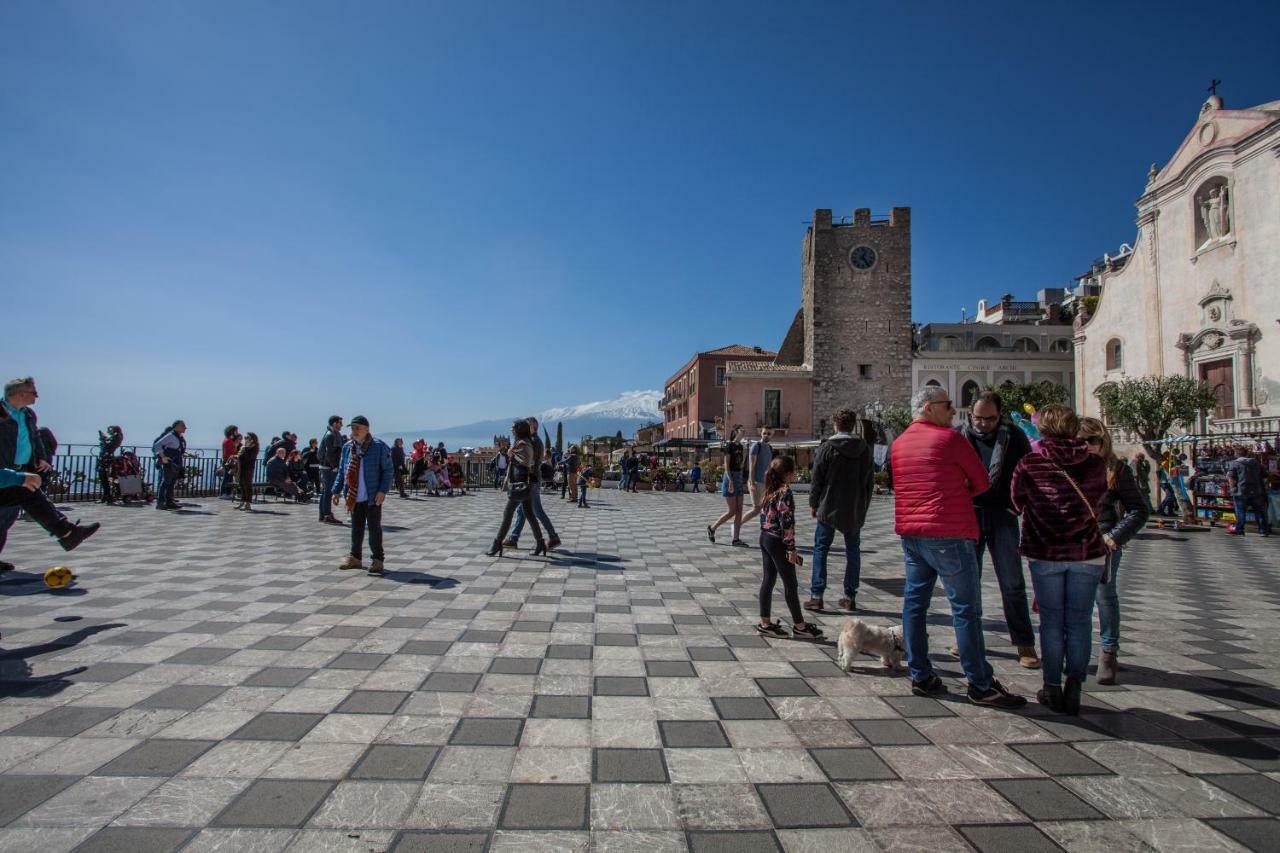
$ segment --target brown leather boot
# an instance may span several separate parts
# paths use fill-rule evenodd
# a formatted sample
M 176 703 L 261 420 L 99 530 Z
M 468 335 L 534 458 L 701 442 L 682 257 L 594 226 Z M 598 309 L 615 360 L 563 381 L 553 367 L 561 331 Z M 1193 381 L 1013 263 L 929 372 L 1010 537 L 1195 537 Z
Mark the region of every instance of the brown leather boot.
M 1117 661 L 1118 652 L 1103 650 L 1097 670 L 1097 682 L 1101 685 L 1113 685 L 1116 683 Z
M 1033 670 L 1040 668 L 1041 664 L 1033 644 L 1028 646 L 1018 646 L 1017 648 L 1019 659 L 1019 663 L 1022 667 Z
M 820 598 L 811 598 L 806 601 L 802 605 L 805 610 L 815 612 L 819 612 L 823 610 L 823 600 Z

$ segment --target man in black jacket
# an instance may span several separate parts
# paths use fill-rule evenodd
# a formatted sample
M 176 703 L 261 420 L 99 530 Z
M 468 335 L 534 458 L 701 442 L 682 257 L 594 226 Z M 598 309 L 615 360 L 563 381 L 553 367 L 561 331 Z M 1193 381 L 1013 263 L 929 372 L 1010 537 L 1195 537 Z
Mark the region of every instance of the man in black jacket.
M 860 578 L 860 530 L 864 523 L 874 484 L 874 471 L 871 447 L 863 437 L 854 434 L 858 422 L 856 412 L 846 408 L 835 412 L 834 421 L 837 432 L 819 446 L 814 456 L 809 502 L 812 515 L 816 520 L 811 579 L 811 597 L 804 605 L 805 610 L 818 611 L 823 610 L 823 597 L 827 583 L 826 561 L 836 530 L 841 533 L 845 541 L 846 565 L 843 581 L 843 596 L 839 601 L 840 610 L 854 611 Z
M 1019 546 L 1020 534 L 1018 517 L 1013 508 L 1010 492 L 1012 474 L 1019 461 L 1032 450 L 1027 436 L 1004 415 L 1002 397 L 994 391 L 986 391 L 979 394 L 972 406 L 968 420 L 959 430 L 975 449 L 990 475 L 990 488 L 973 499 L 979 527 L 977 554 L 980 571 L 984 551 L 990 551 L 1001 595 L 1003 611 L 1013 645 L 1017 647 L 1020 665 L 1029 669 L 1039 668 Z
M 319 504 L 319 522 L 337 525 L 343 524 L 332 513 L 332 497 L 335 480 L 345 439 L 341 432 L 344 420 L 338 415 L 332 415 L 328 421 L 328 426 L 318 448 L 318 456 L 321 474 L 321 488 Z

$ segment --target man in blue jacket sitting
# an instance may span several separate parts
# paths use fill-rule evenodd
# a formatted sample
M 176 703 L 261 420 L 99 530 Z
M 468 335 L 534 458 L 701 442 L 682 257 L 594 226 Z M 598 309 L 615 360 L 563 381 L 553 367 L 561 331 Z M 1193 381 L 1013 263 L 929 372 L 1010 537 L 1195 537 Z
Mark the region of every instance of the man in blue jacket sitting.
M 366 523 L 369 530 L 369 542 L 372 560 L 368 571 L 370 575 L 382 575 L 384 565 L 383 536 L 381 522 L 382 504 L 393 483 L 393 468 L 389 446 L 371 435 L 368 419 L 360 414 L 350 421 L 351 439 L 343 446 L 331 503 L 336 507 L 342 499 L 351 517 L 351 552 L 340 564 L 339 569 L 363 569 L 361 556 Z

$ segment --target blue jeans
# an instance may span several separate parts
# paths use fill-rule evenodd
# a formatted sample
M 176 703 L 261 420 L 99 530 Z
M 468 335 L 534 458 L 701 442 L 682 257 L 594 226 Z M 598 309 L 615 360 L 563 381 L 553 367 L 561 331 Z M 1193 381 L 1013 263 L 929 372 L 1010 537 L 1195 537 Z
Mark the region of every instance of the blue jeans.
M 1016 646 L 1034 646 L 1034 637 L 1019 546 L 1020 533 L 1018 517 L 1006 510 L 997 508 L 976 510 L 980 532 L 976 547 L 978 566 L 981 574 L 984 551 L 989 551 L 996 574 L 1002 602 L 1002 609 L 1012 644 Z
M 542 506 L 541 497 L 541 484 L 534 484 L 531 497 L 535 516 L 542 526 L 548 539 L 558 538 L 553 525 Z M 516 509 L 514 525 L 508 538 L 513 541 L 518 541 L 525 522 L 523 504 Z
M 178 472 L 175 465 L 171 463 L 158 465 L 159 480 L 155 505 L 156 509 L 162 509 L 174 502 L 174 491 L 177 479 L 176 475 Z
M 822 599 L 827 585 L 827 556 L 834 539 L 836 529 L 818 520 L 815 526 L 812 560 L 811 583 L 811 596 L 816 599 Z M 844 597 L 852 599 L 857 595 L 860 579 L 860 532 L 856 531 L 850 534 L 843 534 L 846 554 L 846 562 L 843 583 Z
M 1100 644 L 1103 651 L 1118 652 L 1120 639 L 1120 606 L 1118 596 L 1118 570 L 1123 554 L 1122 548 L 1111 553 L 1111 583 L 1098 585 L 1096 599 L 1100 629 Z
M 1266 497 L 1261 495 L 1253 496 L 1244 496 L 1236 495 L 1232 497 L 1235 510 L 1237 529 L 1237 535 L 1245 535 L 1245 518 L 1247 512 L 1252 511 L 1258 523 L 1260 533 L 1266 535 L 1270 533 L 1267 502 Z
M 625 471 L 620 474 L 619 487 L 619 491 L 626 491 L 628 487 L 628 476 Z
M 333 516 L 332 509 L 332 503 L 333 489 L 337 474 L 336 469 L 321 468 L 321 486 L 319 504 L 319 516 L 321 520 Z
M 903 636 L 908 656 L 910 677 L 917 683 L 932 675 L 932 666 L 928 658 L 927 617 L 934 586 L 940 577 L 951 607 L 952 619 L 962 667 L 971 686 L 982 692 L 989 690 L 993 679 L 993 670 L 986 660 L 982 628 L 982 605 L 979 574 L 973 540 L 958 538 L 902 537 L 906 576 L 903 605 Z
M 1028 560 L 1039 611 L 1043 683 L 1049 687 L 1062 686 L 1065 659 L 1065 676 L 1084 683 L 1091 652 L 1092 620 L 1094 604 L 1103 566 L 1089 563 Z

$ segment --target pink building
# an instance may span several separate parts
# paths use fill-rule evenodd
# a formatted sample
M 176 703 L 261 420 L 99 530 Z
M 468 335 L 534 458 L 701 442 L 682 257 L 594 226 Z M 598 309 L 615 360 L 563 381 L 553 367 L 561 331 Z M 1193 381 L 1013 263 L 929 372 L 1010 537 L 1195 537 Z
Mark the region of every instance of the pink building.
M 725 396 L 727 367 L 729 362 L 770 364 L 777 353 L 760 348 L 736 344 L 709 351 L 697 353 L 666 381 L 663 396 L 659 405 L 664 414 L 664 435 L 666 439 L 702 440 L 715 433 L 715 420 L 725 415 Z
M 777 439 L 787 442 L 808 440 L 815 437 L 813 425 L 812 374 L 808 367 L 757 361 L 751 362 L 733 361 L 726 372 L 726 425 L 742 424 L 751 436 L 764 426 L 772 428 Z

